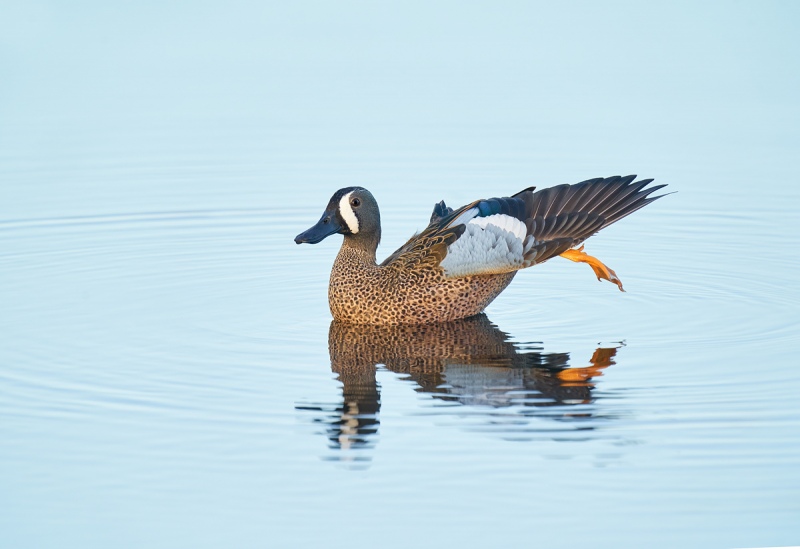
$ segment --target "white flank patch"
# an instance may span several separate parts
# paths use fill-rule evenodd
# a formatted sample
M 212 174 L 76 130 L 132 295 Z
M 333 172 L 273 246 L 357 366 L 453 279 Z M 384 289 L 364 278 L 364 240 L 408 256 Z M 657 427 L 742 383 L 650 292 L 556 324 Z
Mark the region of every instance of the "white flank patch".
M 469 224 L 475 224 L 485 229 L 487 225 L 493 225 L 508 232 L 513 234 L 522 241 L 527 236 L 527 229 L 524 223 L 515 217 L 503 214 L 496 214 L 484 217 L 477 217 L 469 221 Z
M 353 191 L 343 196 L 340 201 L 339 210 L 349 229 L 352 234 L 357 234 L 359 230 L 359 222 L 349 202 L 350 197 L 354 191 Z
M 446 276 L 451 277 L 509 272 L 523 268 L 523 238 L 518 237 L 517 233 L 504 229 L 493 223 L 486 223 L 485 227 L 471 221 L 465 225 L 465 231 L 453 244 L 449 246 L 447 256 L 441 261 L 441 266 L 445 271 Z

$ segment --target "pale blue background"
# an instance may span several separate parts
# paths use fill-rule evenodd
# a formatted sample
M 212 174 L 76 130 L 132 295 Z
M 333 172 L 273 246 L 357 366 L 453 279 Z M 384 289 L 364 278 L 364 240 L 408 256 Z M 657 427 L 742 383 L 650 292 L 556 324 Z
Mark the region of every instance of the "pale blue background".
M 504 545 L 558 547 L 741 547 L 800 544 L 800 380 L 796 358 L 800 329 L 797 250 L 800 141 L 800 9 L 795 2 L 484 2 L 34 2 L 0 2 L 0 547 L 490 547 Z M 541 342 L 547 350 L 570 353 L 573 367 L 583 365 L 599 342 L 627 342 L 595 387 L 595 403 L 562 411 L 589 414 L 586 431 L 565 420 L 562 436 L 550 435 L 551 419 L 468 404 L 445 408 L 404 378 L 382 368 L 380 427 L 371 448 L 349 453 L 327 447 L 325 429 L 296 407 L 340 402 L 340 385 L 329 369 L 326 285 L 337 240 L 297 248 L 291 238 L 314 222 L 336 188 L 356 184 L 371 188 L 382 206 L 385 256 L 424 224 L 437 200 L 456 206 L 472 199 L 617 173 L 639 173 L 678 191 L 589 241 L 591 250 L 618 271 L 629 293 L 596 282 L 587 269 L 560 260 L 520 275 L 487 314 L 517 342 Z
M 550 182 L 621 171 L 653 171 L 652 156 L 659 155 L 672 166 L 715 165 L 721 177 L 757 162 L 765 180 L 784 179 L 765 151 L 796 151 L 799 79 L 796 28 L 799 8 L 792 2 L 649 3 L 577 2 L 564 7 L 546 3 L 388 3 L 378 2 L 228 3 L 51 3 L 31 1 L 2 4 L 0 111 L 4 152 L 24 151 L 41 170 L 88 134 L 98 147 L 118 146 L 132 159 L 156 149 L 165 155 L 198 153 L 210 162 L 232 149 L 260 164 L 303 155 L 326 172 L 334 171 L 332 162 L 356 162 L 363 170 L 385 151 L 391 151 L 407 166 L 422 151 L 443 162 L 447 151 L 512 155 L 524 148 L 525 175 Z M 42 196 L 34 186 L 15 187 L 2 203 L 4 218 L 35 208 L 40 210 L 70 188 L 64 180 Z M 91 185 L 92 205 L 58 204 L 56 212 L 121 209 L 120 202 L 147 199 L 115 188 L 113 197 Z M 281 139 L 267 149 L 242 138 L 243 129 L 280 134 Z M 260 201 L 288 192 L 285 178 L 268 179 Z M 563 146 L 555 140 L 578 135 L 588 143 L 585 151 Z M 565 174 L 564 167 L 591 154 L 590 170 Z M 509 133 L 532 133 L 541 138 L 534 148 Z M 469 137 L 469 144 L 456 144 L 438 131 Z M 306 128 L 319 133 L 316 143 L 296 133 Z M 178 197 L 159 197 L 159 205 L 171 207 Z M 402 182 L 424 190 L 414 177 L 406 174 Z M 253 203 L 248 198 L 230 196 L 226 203 Z M 358 151 L 342 143 L 357 141 Z

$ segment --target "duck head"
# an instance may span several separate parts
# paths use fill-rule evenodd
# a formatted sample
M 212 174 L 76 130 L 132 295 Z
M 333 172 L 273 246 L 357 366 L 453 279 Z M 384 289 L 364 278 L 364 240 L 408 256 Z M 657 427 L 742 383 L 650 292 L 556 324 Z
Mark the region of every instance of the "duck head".
M 339 190 L 333 195 L 319 221 L 313 226 L 295 237 L 295 243 L 300 244 L 305 243 L 316 244 L 332 234 L 344 234 L 345 240 L 353 244 L 361 244 L 361 247 L 376 249 L 380 238 L 380 213 L 376 200 L 369 191 L 361 187 L 348 187 Z

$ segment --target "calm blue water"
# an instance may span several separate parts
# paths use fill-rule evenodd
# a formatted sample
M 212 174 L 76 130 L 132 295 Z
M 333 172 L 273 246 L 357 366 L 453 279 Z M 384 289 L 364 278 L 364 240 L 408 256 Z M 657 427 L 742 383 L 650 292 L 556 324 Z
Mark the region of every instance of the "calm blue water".
M 530 5 L 316 4 L 306 9 L 251 4 L 118 8 L 89 3 L 71 9 L 45 3 L 4 7 L 1 68 L 9 77 L 0 95 L 0 547 L 383 547 L 436 546 L 747 547 L 797 544 L 800 537 L 800 377 L 796 353 L 800 340 L 797 161 L 800 145 L 797 7 L 780 3 L 659 7 L 582 4 L 572 10 Z M 677 191 L 590 239 L 586 249 L 618 272 L 627 292 L 596 280 L 588 267 L 557 259 L 520 274 L 482 318 L 419 330 L 359 329 L 331 324 L 326 291 L 338 236 L 315 246 L 295 246 L 292 237 L 315 222 L 335 189 L 356 184 L 370 188 L 383 209 L 383 258 L 425 225 L 435 201 L 458 205 L 473 199 L 615 174 L 640 173 Z

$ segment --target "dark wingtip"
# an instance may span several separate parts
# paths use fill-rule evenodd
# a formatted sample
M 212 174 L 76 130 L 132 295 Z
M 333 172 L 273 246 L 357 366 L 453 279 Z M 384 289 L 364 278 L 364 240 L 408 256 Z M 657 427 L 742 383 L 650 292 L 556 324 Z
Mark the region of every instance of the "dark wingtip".
M 674 191 L 666 192 L 662 194 L 655 196 L 651 197 L 652 201 L 653 200 L 669 195 L 678 193 L 678 191 L 676 190 Z M 667 185 L 663 185 L 659 187 L 663 187 Z
M 531 192 L 531 193 L 535 191 L 536 187 L 534 186 L 530 186 L 512 196 L 516 198 L 526 193 Z

